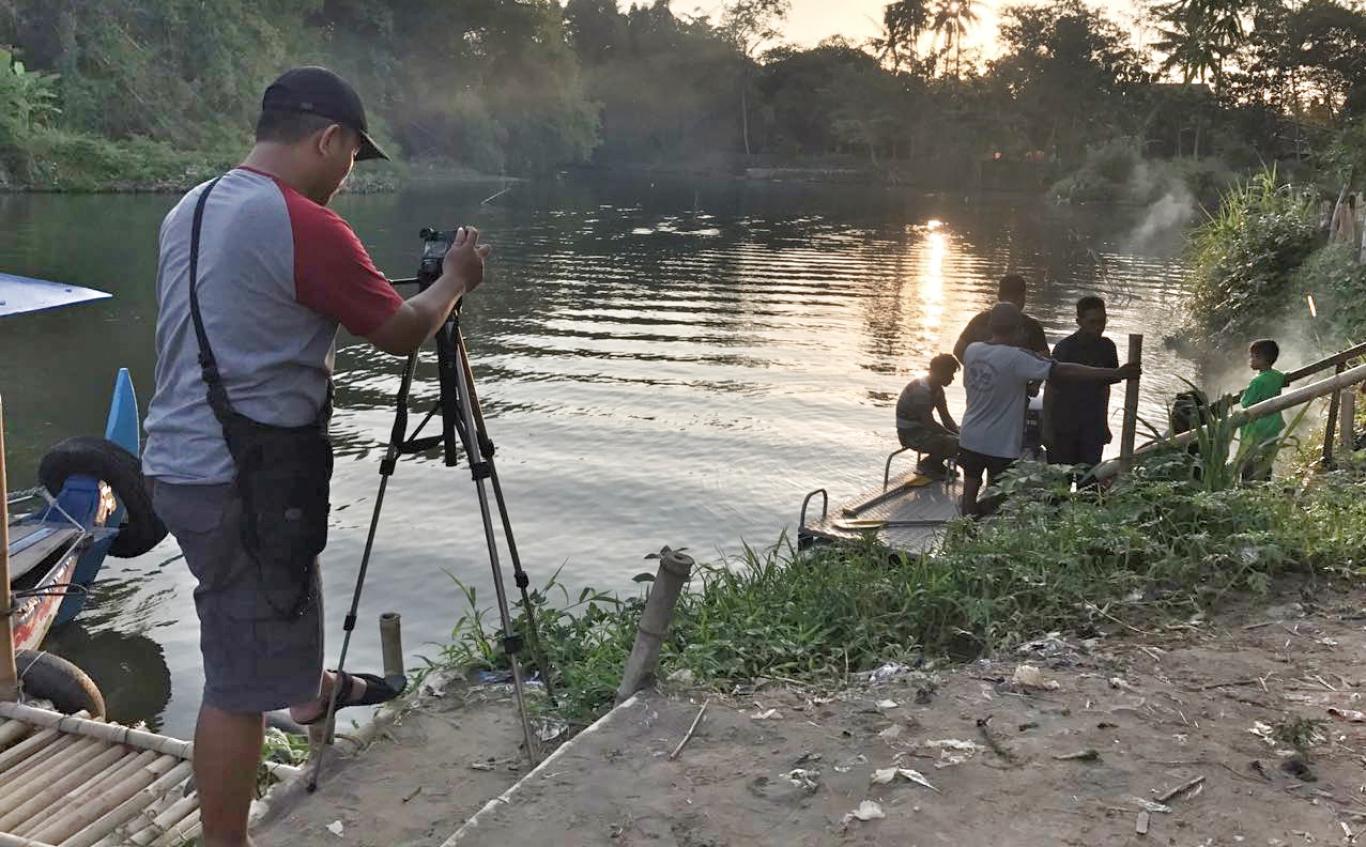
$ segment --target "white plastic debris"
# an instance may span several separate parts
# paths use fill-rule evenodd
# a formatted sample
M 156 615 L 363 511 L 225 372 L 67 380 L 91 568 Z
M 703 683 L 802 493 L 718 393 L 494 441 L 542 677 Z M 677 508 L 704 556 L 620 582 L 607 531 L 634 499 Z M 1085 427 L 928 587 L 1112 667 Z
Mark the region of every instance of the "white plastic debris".
M 757 711 L 751 714 L 750 718 L 757 721 L 772 720 L 782 720 L 782 715 L 777 708 L 771 708 L 767 710 Z
M 891 741 L 898 739 L 901 735 L 904 729 L 901 724 L 893 724 L 877 734 L 884 740 Z
M 862 821 L 866 821 L 885 818 L 886 816 L 881 806 L 876 801 L 865 800 L 860 803 L 858 808 L 846 814 L 843 820 L 846 824 L 855 819 Z
M 1358 710 L 1329 707 L 1326 712 L 1331 716 L 1349 722 L 1362 723 L 1366 723 L 1366 713 Z
M 539 740 L 544 743 L 552 742 L 559 738 L 567 732 L 569 727 L 567 722 L 555 720 L 545 720 L 540 722 L 536 730 L 536 734 Z
M 1042 638 L 1027 642 L 1016 648 L 1018 653 L 1022 655 L 1031 655 L 1043 658 L 1053 658 L 1067 654 L 1073 650 L 1072 646 L 1063 640 L 1061 631 L 1054 631 Z
M 818 787 L 818 781 L 820 774 L 820 770 L 812 770 L 800 768 L 796 768 L 783 775 L 795 786 L 800 787 L 809 791 L 815 791 Z
M 1172 810 L 1171 807 L 1166 805 L 1142 798 L 1136 797 L 1130 797 L 1131 801 L 1138 805 L 1142 809 L 1150 813 L 1170 814 Z
M 1111 678 L 1107 681 L 1110 687 L 1117 690 L 1132 690 L 1133 686 L 1121 677 L 1116 676 Z
M 1269 745 L 1274 747 L 1276 743 L 1274 736 L 1274 729 L 1269 725 L 1261 721 L 1256 721 L 1248 731 L 1253 734 L 1259 737 Z
M 876 702 L 876 708 L 883 710 L 895 709 L 899 706 L 896 702 L 890 699 L 884 699 Z
M 940 791 L 934 786 L 919 772 L 908 768 L 892 767 L 884 769 L 876 769 L 871 778 L 872 784 L 889 784 L 899 776 L 913 783 L 934 791 Z
M 876 685 L 901 675 L 909 671 L 908 666 L 898 662 L 887 662 L 877 668 L 869 673 L 869 683 Z
M 1040 669 L 1032 665 L 1026 664 L 1020 664 L 1016 669 L 1012 677 L 1012 683 L 1018 688 L 1024 690 L 1059 690 L 1060 684 L 1055 680 L 1046 679 Z
M 925 742 L 925 748 L 940 750 L 940 759 L 934 764 L 937 769 L 959 765 L 970 759 L 985 748 L 975 742 L 958 739 L 942 739 Z
M 338 837 L 343 837 L 344 830 L 344 826 L 340 820 L 336 820 L 326 826 L 326 829 L 334 835 Z

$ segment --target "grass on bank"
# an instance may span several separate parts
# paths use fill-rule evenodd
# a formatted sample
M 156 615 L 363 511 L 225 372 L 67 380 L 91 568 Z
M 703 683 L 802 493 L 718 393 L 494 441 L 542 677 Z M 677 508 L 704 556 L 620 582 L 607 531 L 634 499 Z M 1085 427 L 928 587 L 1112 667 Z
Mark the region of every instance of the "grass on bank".
M 1102 495 L 1065 494 L 1063 477 L 1047 466 L 1025 466 L 1006 483 L 1012 495 L 997 518 L 980 524 L 954 523 L 939 551 L 924 555 L 899 554 L 871 541 L 798 552 L 785 544 L 766 552 L 748 550 L 738 562 L 699 566 L 682 599 L 662 654 L 660 677 L 685 669 L 699 685 L 725 687 L 763 677 L 835 684 L 887 661 L 923 656 L 965 659 L 988 653 L 1057 629 L 1090 634 L 1126 622 L 1181 616 L 1216 609 L 1228 598 L 1267 594 L 1276 578 L 1293 573 L 1312 578 L 1358 575 L 1366 565 L 1366 498 L 1361 497 L 1362 472 L 1345 470 L 1299 479 L 1215 488 L 1193 478 L 1190 457 L 1174 454 L 1148 461 Z M 644 595 L 623 597 L 586 590 L 573 602 L 555 582 L 535 595 L 543 644 L 558 682 L 559 714 L 573 721 L 588 720 L 610 706 L 644 603 Z M 498 667 L 495 618 L 473 612 L 459 621 L 439 663 L 450 666 Z

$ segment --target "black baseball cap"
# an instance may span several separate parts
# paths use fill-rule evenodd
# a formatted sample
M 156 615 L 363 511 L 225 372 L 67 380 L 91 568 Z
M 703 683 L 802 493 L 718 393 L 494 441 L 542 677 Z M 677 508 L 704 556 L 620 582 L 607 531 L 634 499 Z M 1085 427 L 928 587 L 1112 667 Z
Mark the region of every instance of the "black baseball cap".
M 263 111 L 286 111 L 307 113 L 330 119 L 357 132 L 363 141 L 356 156 L 356 160 L 389 159 L 368 134 L 364 108 L 359 96 L 353 87 L 337 74 L 323 67 L 307 66 L 292 69 L 281 75 L 266 89 L 262 103 Z

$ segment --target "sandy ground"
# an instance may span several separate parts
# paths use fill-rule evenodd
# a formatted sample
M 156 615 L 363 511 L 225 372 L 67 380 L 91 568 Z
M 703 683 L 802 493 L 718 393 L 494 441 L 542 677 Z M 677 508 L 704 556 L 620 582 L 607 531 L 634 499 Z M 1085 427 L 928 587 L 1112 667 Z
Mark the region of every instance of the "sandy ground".
M 404 713 L 356 757 L 330 757 L 317 793 L 290 804 L 289 812 L 252 834 L 256 847 L 302 847 L 309 845 L 380 847 L 440 844 L 487 800 L 498 795 L 530 771 L 520 752 L 522 734 L 512 699 L 502 687 L 473 688 L 453 683 L 437 696 L 424 697 L 419 708 Z M 327 827 L 341 825 L 340 837 Z
M 616 715 L 607 729 L 573 744 L 460 842 L 471 845 L 821 845 L 825 844 L 968 845 L 1235 845 L 1345 844 L 1366 828 L 1366 728 L 1327 711 L 1360 709 L 1366 662 L 1361 596 L 1330 610 L 1272 609 L 1270 614 L 1084 643 L 1051 640 L 1010 657 L 937 674 L 901 673 L 882 683 L 833 696 L 790 688 L 712 700 L 697 731 L 675 761 L 668 758 L 696 717 L 698 698 L 652 696 Z M 1286 744 L 1263 737 L 1294 715 L 1324 722 L 1302 765 Z M 1146 812 L 1147 835 L 1138 834 L 1143 806 L 1200 777 L 1200 783 Z M 1028 688 L 1012 680 L 1022 662 L 1039 669 L 1044 688 Z M 877 770 L 901 769 L 888 784 L 873 782 Z M 872 816 L 867 822 L 849 815 L 865 803 Z

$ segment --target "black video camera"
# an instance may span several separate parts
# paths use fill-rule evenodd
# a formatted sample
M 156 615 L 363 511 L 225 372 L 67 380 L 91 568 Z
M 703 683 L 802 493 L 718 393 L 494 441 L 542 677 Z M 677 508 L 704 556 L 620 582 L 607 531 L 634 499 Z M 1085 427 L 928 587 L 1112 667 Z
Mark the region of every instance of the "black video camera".
M 444 257 L 454 243 L 456 230 L 443 231 L 432 228 L 423 228 L 420 233 L 423 243 L 419 273 L 417 279 L 420 290 L 424 290 L 436 281 L 442 274 Z

